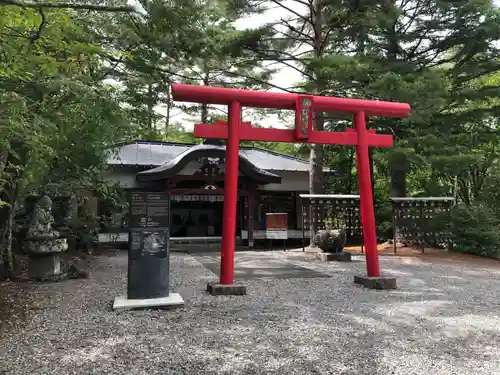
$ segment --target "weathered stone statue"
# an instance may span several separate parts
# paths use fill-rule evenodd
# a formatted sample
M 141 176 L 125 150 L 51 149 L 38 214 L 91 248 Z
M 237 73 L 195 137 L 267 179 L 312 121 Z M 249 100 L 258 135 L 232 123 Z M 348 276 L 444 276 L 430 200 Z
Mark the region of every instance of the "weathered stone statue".
M 342 252 L 346 243 L 346 233 L 344 229 L 333 229 L 329 230 L 319 230 L 316 234 L 314 243 L 324 252 L 331 253 L 338 253 Z
M 345 246 L 347 237 L 345 229 L 339 229 L 319 230 L 316 234 L 314 240 L 314 244 L 320 248 L 323 252 L 323 254 L 319 254 L 319 258 L 327 261 L 331 260 L 346 261 L 351 261 L 351 255 L 343 251 Z
M 60 238 L 60 233 L 52 229 L 52 225 L 54 221 L 52 214 L 52 201 L 48 196 L 44 196 L 35 204 L 34 208 L 24 242 L 24 247 L 29 256 L 28 273 L 29 277 L 38 280 L 47 280 L 62 278 L 59 253 L 66 251 L 68 247 L 66 238 Z
M 69 231 L 70 226 L 72 221 L 76 215 L 76 210 L 75 206 L 77 205 L 76 197 L 72 196 L 61 196 L 54 199 L 52 207 L 52 212 L 54 219 L 53 226 L 60 232 Z

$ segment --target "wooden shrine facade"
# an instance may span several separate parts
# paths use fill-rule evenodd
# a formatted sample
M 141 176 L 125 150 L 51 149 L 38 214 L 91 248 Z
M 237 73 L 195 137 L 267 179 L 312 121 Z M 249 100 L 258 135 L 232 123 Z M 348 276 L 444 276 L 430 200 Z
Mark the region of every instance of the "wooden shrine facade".
M 127 146 L 122 157 L 127 162 L 120 165 L 112 164 L 107 179 L 117 181 L 129 191 L 166 191 L 171 194 L 172 210 L 172 237 L 194 241 L 219 241 L 222 234 L 224 192 L 225 150 L 224 146 L 210 145 L 163 145 L 164 153 L 180 148 L 182 152 L 164 163 L 151 164 L 151 156 L 140 165 L 132 165 L 132 156 L 135 162 L 142 162 L 141 157 L 145 155 L 153 155 L 156 151 L 161 149 L 160 144 L 149 145 L 151 150 L 141 150 L 145 143 L 133 148 L 139 149 L 138 156 L 131 154 L 132 145 Z M 267 213 L 286 213 L 288 222 L 288 241 L 300 243 L 302 236 L 301 204 L 299 195 L 307 192 L 308 182 L 308 162 L 264 150 L 250 148 L 241 152 L 238 185 L 236 235 L 242 244 L 252 246 L 257 242 L 266 242 L 266 224 L 265 219 Z M 125 232 L 127 225 L 123 213 L 114 220 L 114 224 L 102 229 L 101 232 Z

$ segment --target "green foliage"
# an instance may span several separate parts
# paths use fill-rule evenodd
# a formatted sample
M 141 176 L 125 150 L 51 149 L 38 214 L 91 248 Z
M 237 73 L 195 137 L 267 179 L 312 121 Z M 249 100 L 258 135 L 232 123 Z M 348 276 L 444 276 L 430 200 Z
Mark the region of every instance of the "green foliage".
M 192 132 L 186 131 L 181 125 L 175 124 L 170 126 L 167 130 L 167 134 L 163 138 L 162 140 L 166 141 L 183 143 L 192 144 L 201 143 L 201 140 L 194 137 Z
M 108 146 L 118 141 L 127 139 L 128 130 L 120 108 L 116 90 L 94 78 L 91 72 L 98 62 L 95 54 L 101 49 L 98 45 L 84 42 L 80 39 L 81 30 L 78 19 L 74 19 L 68 11 L 62 10 L 47 12 L 44 28 L 35 42 L 27 38 L 32 29 L 40 24 L 38 12 L 18 8 L 0 7 L 2 44 L 13 49 L 3 49 L 4 54 L 11 53 L 1 66 L 2 78 L 0 88 L 0 100 L 6 111 L 2 113 L 0 131 L 2 151 L 9 161 L 0 169 L 5 175 L 0 175 L 6 182 L 16 176 L 23 177 L 17 181 L 22 189 L 38 190 L 41 186 L 45 191 L 57 190 L 65 184 L 68 188 L 97 178 Z
M 464 252 L 487 257 L 498 258 L 500 255 L 500 219 L 490 208 L 484 205 L 478 204 L 470 206 L 463 204 L 458 204 L 452 211 L 452 231 L 454 239 L 454 251 Z
M 10 233 L 12 229 L 11 221 L 17 210 L 22 208 L 25 197 L 31 194 L 67 195 L 82 187 L 92 188 L 99 185 L 109 146 L 119 141 L 128 140 L 132 134 L 120 102 L 120 93 L 116 88 L 104 82 L 100 70 L 102 62 L 99 58 L 105 46 L 89 27 L 88 14 L 76 12 L 68 9 L 40 10 L 20 7 L 0 6 L 0 109 L 0 203 L 9 208 L 0 214 L 0 258 L 10 259 Z M 94 14 L 93 20 L 102 21 L 102 16 Z

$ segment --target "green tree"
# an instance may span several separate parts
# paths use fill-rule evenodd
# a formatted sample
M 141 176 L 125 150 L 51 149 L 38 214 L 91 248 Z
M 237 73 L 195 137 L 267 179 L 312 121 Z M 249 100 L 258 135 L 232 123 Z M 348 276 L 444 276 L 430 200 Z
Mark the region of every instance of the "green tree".
M 363 4 L 359 2 L 349 1 L 333 2 L 325 0 L 317 0 L 306 2 L 300 0 L 284 1 L 277 0 L 268 2 L 254 1 L 241 2 L 228 0 L 227 4 L 232 11 L 238 14 L 257 14 L 265 12 L 271 9 L 279 9 L 283 16 L 271 23 L 262 27 L 273 35 L 266 40 L 255 40 L 242 46 L 258 54 L 259 58 L 277 63 L 299 72 L 303 78 L 303 82 L 295 82 L 290 87 L 281 89 L 291 92 L 305 92 L 317 95 L 332 95 L 332 82 L 321 61 L 335 53 L 335 45 L 338 52 L 348 44 L 348 39 L 359 25 L 370 22 L 371 18 L 376 18 L 380 13 L 380 9 L 375 6 L 376 2 Z M 324 193 L 326 184 L 324 173 L 325 160 L 324 145 L 315 144 L 309 147 L 310 172 L 309 177 L 310 193 Z M 325 130 L 336 118 L 331 119 L 322 113 L 316 113 L 313 126 L 315 130 Z M 314 233 L 315 229 L 312 225 L 310 233 Z M 338 94 L 342 91 L 337 89 L 334 94 Z
M 126 121 L 123 121 L 122 112 L 114 89 L 106 85 L 93 74 L 100 64 L 98 53 L 101 47 L 96 43 L 89 43 L 82 33 L 83 21 L 75 11 L 70 9 L 45 9 L 60 7 L 43 6 L 28 4 L 25 8 L 17 6 L 0 6 L 0 41 L 2 48 L 2 58 L 0 62 L 0 103 L 2 110 L 0 117 L 0 199 L 3 203 L 0 215 L 0 268 L 6 269 L 8 275 L 12 272 L 12 257 L 11 252 L 13 217 L 27 194 L 43 192 L 57 194 L 83 184 L 90 186 L 98 180 L 108 146 L 120 139 L 127 139 Z

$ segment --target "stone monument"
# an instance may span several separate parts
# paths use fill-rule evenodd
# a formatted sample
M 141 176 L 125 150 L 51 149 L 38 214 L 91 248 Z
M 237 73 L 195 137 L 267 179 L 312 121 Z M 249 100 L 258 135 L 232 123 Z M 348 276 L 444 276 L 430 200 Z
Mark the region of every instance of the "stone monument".
M 345 228 L 338 229 L 320 230 L 316 233 L 314 240 L 314 244 L 320 248 L 324 252 L 318 254 L 318 258 L 324 261 L 330 261 L 334 260 L 339 261 L 351 261 L 351 254 L 343 251 L 345 246 L 347 237 Z
M 113 310 L 148 308 L 166 308 L 181 307 L 185 304 L 180 294 L 171 292 L 169 283 L 170 235 L 171 212 L 170 207 L 170 194 L 162 192 L 137 192 L 130 193 L 129 208 L 129 240 L 127 290 L 127 295 L 116 297 L 113 304 Z
M 65 276 L 61 269 L 60 254 L 68 249 L 67 239 L 60 237 L 60 233 L 52 228 L 54 220 L 52 213 L 52 200 L 44 194 L 35 205 L 34 208 L 24 242 L 24 247 L 29 256 L 28 271 L 28 276 L 32 279 L 40 281 L 46 281 L 59 280 Z

